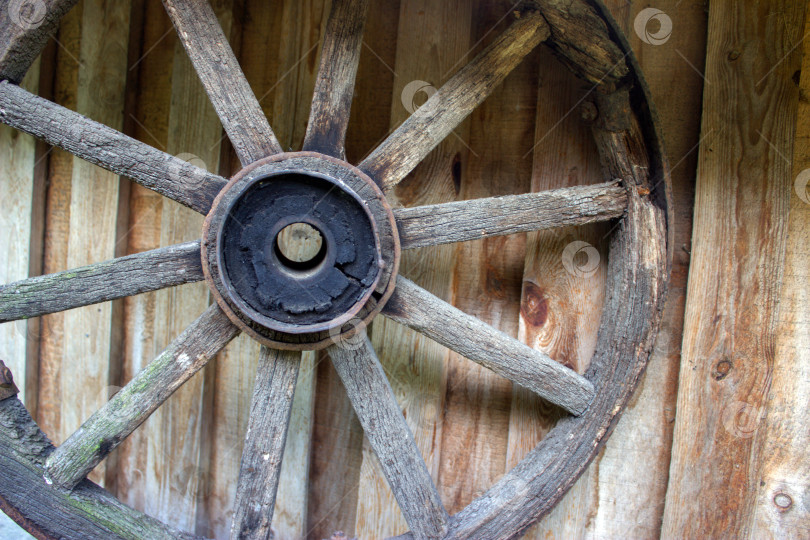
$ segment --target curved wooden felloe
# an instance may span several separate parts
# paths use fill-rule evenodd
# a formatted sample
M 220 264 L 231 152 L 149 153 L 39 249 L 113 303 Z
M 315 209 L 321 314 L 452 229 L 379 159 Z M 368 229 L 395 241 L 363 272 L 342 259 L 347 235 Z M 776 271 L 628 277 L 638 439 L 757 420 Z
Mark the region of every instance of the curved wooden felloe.
M 517 196 L 394 210 L 400 242 L 405 249 L 619 218 L 610 246 L 609 276 L 596 353 L 584 377 L 450 306 L 388 269 L 398 285 L 382 314 L 412 327 L 568 410 L 572 415 L 563 419 L 515 468 L 458 514 L 450 516 L 443 506 L 374 351 L 364 332 L 330 346 L 330 355 L 411 530 L 409 538 L 513 538 L 522 534 L 561 499 L 606 441 L 644 371 L 660 321 L 672 255 L 671 201 L 668 170 L 647 92 L 629 48 L 599 0 L 533 0 L 515 12 L 515 22 L 437 92 L 357 167 L 389 192 L 502 81 L 527 54 L 544 40 L 578 76 L 595 84 L 593 129 L 607 184 Z M 238 333 L 238 329 L 215 304 L 61 446 L 54 449 L 19 402 L 12 381 L 0 379 L 0 507 L 39 538 L 186 538 L 190 537 L 131 509 L 85 479 L 86 474 Z M 59 20 L 22 32 L 0 14 L 0 110 L 1 120 L 101 166 L 125 175 L 162 194 L 206 214 L 226 180 L 211 175 L 14 87 Z M 300 353 L 262 349 L 247 441 L 242 459 L 232 538 L 266 538 L 269 533 Z M 203 0 L 163 0 L 169 14 L 244 167 L 282 151 L 250 88 L 208 4 Z M 201 268 L 192 260 L 200 246 L 190 243 L 80 269 L 76 273 L 47 276 L 0 287 L 0 316 L 10 320 L 119 297 L 98 278 L 106 273 L 125 275 L 152 264 L 164 271 L 130 279 L 122 296 L 200 279 Z M 304 150 L 342 159 L 351 97 L 368 6 L 367 0 L 333 0 Z M 74 2 L 49 0 L 54 14 L 62 15 Z M 47 293 L 44 309 L 18 298 Z M 79 286 L 79 295 L 65 295 L 68 286 Z

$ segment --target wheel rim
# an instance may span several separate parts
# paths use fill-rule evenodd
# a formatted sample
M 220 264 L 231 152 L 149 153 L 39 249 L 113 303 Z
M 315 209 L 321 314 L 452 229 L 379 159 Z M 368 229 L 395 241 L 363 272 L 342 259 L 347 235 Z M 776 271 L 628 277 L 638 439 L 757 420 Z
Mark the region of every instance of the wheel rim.
M 565 418 L 519 465 L 461 512 L 449 518 L 422 463 L 411 479 L 420 484 L 415 487 L 397 481 L 397 465 L 385 472 L 416 537 L 515 537 L 555 505 L 588 464 L 608 436 L 643 371 L 659 321 L 671 254 L 670 202 L 667 167 L 653 123 L 647 91 L 634 63 L 633 76 L 602 77 L 598 82 L 606 92 L 595 100 L 600 119 L 594 129 L 610 174 L 624 182 L 626 214 L 611 243 L 609 298 L 603 313 L 598 350 L 582 385 L 580 394 L 594 400 L 587 411 L 555 394 L 556 387 L 537 389 L 581 416 Z M 188 358 L 187 349 L 199 348 L 202 356 L 216 354 L 236 333 L 230 322 L 266 345 L 279 349 L 307 349 L 327 346 L 378 456 L 391 451 L 390 443 L 371 433 L 371 425 L 390 420 L 391 400 L 377 410 L 363 410 L 362 391 L 376 388 L 391 393 L 362 329 L 380 312 L 437 338 L 451 340 L 413 315 L 412 299 L 436 302 L 402 280 L 390 304 L 385 303 L 394 294 L 399 257 L 398 220 L 401 228 L 407 212 L 395 215 L 378 188 L 368 183 L 363 201 L 377 200 L 380 211 L 368 213 L 381 270 L 354 306 L 299 332 L 249 316 L 233 297 L 233 286 L 224 283 L 219 238 L 229 206 L 219 204 L 244 176 L 241 172 L 214 199 L 209 195 L 193 198 L 182 187 L 182 179 L 201 174 L 175 163 L 179 183 L 151 187 L 204 213 L 211 204 L 201 243 L 202 271 L 226 317 L 211 308 L 168 355 L 167 359 Z M 389 191 L 436 145 L 458 119 L 453 114 L 466 116 L 478 103 L 462 103 L 448 118 L 442 106 L 463 94 L 457 91 L 473 81 L 463 77 L 419 114 L 356 168 L 340 162 L 345 126 L 334 129 L 335 119 L 312 124 L 304 149 L 326 152 L 327 157 L 311 153 L 283 154 L 267 122 L 238 122 L 253 113 L 247 97 L 246 113 L 235 116 L 215 77 L 202 76 L 212 52 L 194 42 L 197 21 L 211 19 L 207 9 L 169 1 L 165 2 L 191 56 L 248 173 L 266 162 L 279 164 L 289 160 L 322 160 L 360 177 L 372 178 Z M 72 437 L 48 461 L 48 477 L 71 488 L 93 462 L 97 463 L 161 403 L 156 401 L 153 408 L 140 409 L 113 431 L 96 433 L 109 447 L 100 449 L 88 460 Z M 576 66 L 576 57 L 566 56 L 564 38 L 554 35 L 559 10 L 552 1 L 536 3 L 543 17 L 525 10 L 509 38 L 527 52 L 550 33 L 551 44 L 585 79 L 594 78 L 589 66 Z M 264 362 L 284 380 L 298 375 L 294 355 L 263 349 Z M 593 1 L 590 8 L 608 23 L 601 38 L 619 41 L 626 57 L 630 51 L 602 5 Z M 402 422 L 393 421 L 384 436 L 404 437 L 405 454 L 421 460 Z M 11 116 L 8 123 L 82 155 L 81 151 Z M 270 525 L 271 512 L 245 517 L 246 534 Z M 367 3 L 336 2 L 332 15 L 338 20 L 357 7 L 364 12 Z M 496 46 L 492 57 L 513 67 L 523 56 Z M 344 95 L 348 88 L 322 81 L 327 97 Z M 321 107 L 340 100 L 316 99 L 311 118 L 323 118 Z M 200 367 L 188 366 L 171 380 L 181 384 Z M 54 533 L 44 524 L 26 520 L 24 525 L 45 535 Z M 3 103 L 14 107 L 14 91 L 3 83 Z M 565 373 L 546 373 L 571 385 L 580 382 Z M 486 366 L 517 378 L 510 364 Z M 194 335 L 207 332 L 215 335 L 204 344 L 193 342 Z M 640 138 L 642 152 L 616 133 Z M 430 122 L 442 125 L 439 133 L 420 133 Z M 356 373 L 366 373 L 372 387 L 359 386 Z M 628 167 L 641 161 L 647 165 L 645 173 Z M 359 49 L 359 40 L 346 56 L 350 62 Z M 231 89 L 236 96 L 250 94 L 244 87 Z M 403 244 L 416 246 L 412 236 L 403 235 Z M 548 368 L 541 358 L 532 357 L 540 370 Z M 300 173 L 313 170 L 295 166 L 288 170 Z M 210 183 L 221 188 L 224 183 L 215 178 Z M 338 125 L 349 114 L 336 115 Z M 4 492 L 7 507 L 16 508 Z M 156 288 L 167 286 L 165 281 L 154 284 Z M 93 432 L 92 417 L 86 431 Z

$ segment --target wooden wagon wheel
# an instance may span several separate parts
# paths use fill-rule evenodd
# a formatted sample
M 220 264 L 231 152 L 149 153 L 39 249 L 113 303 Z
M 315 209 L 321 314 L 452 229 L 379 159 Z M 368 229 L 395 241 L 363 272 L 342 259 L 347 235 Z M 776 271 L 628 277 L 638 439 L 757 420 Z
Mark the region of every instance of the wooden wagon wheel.
M 57 449 L 52 446 L 21 404 L 6 369 L 0 382 L 0 500 L 3 510 L 38 537 L 169 538 L 190 536 L 129 508 L 84 477 L 241 330 L 263 343 L 238 485 L 232 538 L 268 537 L 301 349 L 327 348 L 414 538 L 514 538 L 547 513 L 581 474 L 608 437 L 647 363 L 660 318 L 671 257 L 669 175 L 644 86 L 629 48 L 597 0 L 537 0 L 521 4 L 510 27 L 440 89 L 356 168 L 341 160 L 368 0 L 333 0 L 303 153 L 283 153 L 207 2 L 200 0 L 163 1 L 244 168 L 229 182 L 16 87 L 73 0 L 41 0 L 46 9 L 40 25 L 28 28 L 0 16 L 0 121 L 152 189 L 207 216 L 201 241 L 146 252 L 66 272 L 21 281 L 0 288 L 0 322 L 18 320 L 205 279 L 217 301 Z M 397 274 L 400 250 L 610 219 L 617 222 L 611 238 L 607 295 L 595 355 L 584 377 L 450 305 Z M 541 42 L 545 42 L 580 76 L 595 86 L 587 106 L 608 183 L 522 195 L 393 210 L 385 196 Z M 378 313 L 405 324 L 571 412 L 514 469 L 455 516 L 447 514 L 364 329 Z M 321 232 L 324 246 L 310 264 L 298 265 L 277 251 L 276 233 L 289 223 L 307 223 Z

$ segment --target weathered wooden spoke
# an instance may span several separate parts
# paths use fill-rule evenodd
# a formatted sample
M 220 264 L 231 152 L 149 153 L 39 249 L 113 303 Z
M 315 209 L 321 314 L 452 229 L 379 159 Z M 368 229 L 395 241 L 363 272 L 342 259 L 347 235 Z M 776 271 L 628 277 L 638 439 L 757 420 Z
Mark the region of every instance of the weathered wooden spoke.
M 247 165 L 272 154 L 281 153 L 282 149 L 244 75 L 212 8 L 207 0 L 163 0 L 166 9 L 233 146 L 242 164 Z
M 36 277 L 5 285 L 0 287 L 0 323 L 39 316 L 197 281 L 204 279 L 200 257 L 200 243 L 197 241 L 153 250 L 54 274 Z
M 414 329 L 447 347 L 512 381 L 533 391 L 547 400 L 560 406 L 575 415 L 580 415 L 587 409 L 594 396 L 594 387 L 588 380 L 539 351 L 531 348 L 474 317 L 466 314 L 408 280 L 400 276 L 393 296 L 383 310 L 384 315 Z
M 387 378 L 368 338 L 364 334 L 362 338 L 357 337 L 346 343 L 333 346 L 329 349 L 329 355 L 344 385 L 366 435 L 379 460 L 380 465 L 408 524 L 415 538 L 441 538 L 447 525 L 448 517 L 422 457 L 398 405 Z
M 55 32 L 61 18 L 76 4 L 78 0 L 40 0 L 36 2 L 5 2 L 0 13 L 0 80 L 9 80 L 14 83 L 20 83 L 31 65 L 42 51 L 48 40 Z
M 231 539 L 264 539 L 272 537 L 271 525 L 293 399 L 301 361 L 301 353 L 296 351 L 280 351 L 262 347 L 257 372 L 245 445 L 243 451 L 236 496 L 231 534 Z
M 333 0 L 323 45 L 319 70 L 303 149 L 307 151 L 314 151 L 342 159 L 344 155 L 344 144 L 362 43 L 365 23 L 368 10 L 369 0 Z
M 390 190 L 415 168 L 418 163 L 479 105 L 484 101 L 529 52 L 549 36 L 550 31 L 543 17 L 537 12 L 529 11 L 500 35 L 497 39 L 450 79 L 358 166 L 369 175 L 386 191 Z
M 46 467 L 48 481 L 63 487 L 72 488 L 81 480 L 145 420 L 183 384 L 234 338 L 239 332 L 217 305 L 212 305 L 155 359 L 96 412 L 49 457 Z
M 394 210 L 403 249 L 407 249 L 472 240 L 496 236 L 574 225 L 581 225 L 618 218 L 624 214 L 626 206 L 626 190 L 615 183 L 607 183 L 602 185 L 574 187 L 520 195 L 489 198 L 399 209 Z
M 113 129 L 30 93 L 4 80 L 0 85 L 0 122 L 30 134 L 50 144 L 61 148 L 83 159 L 113 172 L 130 178 L 140 184 L 203 214 L 208 212 L 214 199 L 226 183 L 225 179 L 194 166 L 178 158 L 140 142 Z

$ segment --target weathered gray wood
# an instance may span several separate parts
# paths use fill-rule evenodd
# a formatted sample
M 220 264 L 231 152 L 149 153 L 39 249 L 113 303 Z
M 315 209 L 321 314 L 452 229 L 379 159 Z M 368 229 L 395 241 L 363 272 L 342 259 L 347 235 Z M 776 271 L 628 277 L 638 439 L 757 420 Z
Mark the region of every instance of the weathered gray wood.
M 574 187 L 520 195 L 478 199 L 394 210 L 402 247 L 406 249 L 473 240 L 490 237 L 572 225 L 580 225 L 617 218 L 624 214 L 626 203 L 625 189 L 617 186 L 615 182 L 598 185 Z
M 39 316 L 188 283 L 204 280 L 200 256 L 200 242 L 196 241 L 135 254 L 63 272 L 36 277 L 0 286 L 0 323 Z
M 242 454 L 231 533 L 231 539 L 269 539 L 273 537 L 271 526 L 283 455 L 298 375 L 301 363 L 301 353 L 297 351 L 282 351 L 261 347 L 246 439 Z
M 391 135 L 360 164 L 359 168 L 368 174 L 387 191 L 399 182 L 491 93 L 528 53 L 549 36 L 550 31 L 542 16 L 535 11 L 527 11 L 491 44 L 443 85 L 430 99 L 420 107 Z
M 15 396 L 0 401 L 0 502 L 0 508 L 24 526 L 50 538 L 79 539 L 113 539 L 124 538 L 133 540 L 148 539 L 190 539 L 195 537 L 164 524 L 123 504 L 107 491 L 87 480 L 83 481 L 72 492 L 48 486 L 43 478 L 44 464 L 54 447 L 34 422 L 26 409 Z
M 551 37 L 548 44 L 573 72 L 593 84 L 600 84 L 607 87 L 617 83 L 629 73 L 628 64 L 625 60 L 627 56 L 611 38 L 606 24 L 598 12 L 585 0 L 532 0 L 548 22 L 551 29 Z
M 345 155 L 344 146 L 346 131 L 348 125 L 356 75 L 363 41 L 363 33 L 370 0 L 333 0 L 325 34 L 320 64 L 303 150 L 323 153 L 343 160 Z
M 364 332 L 361 342 L 360 337 L 332 346 L 328 350 L 334 366 L 344 385 L 365 433 L 378 459 L 384 474 L 394 494 L 407 523 L 416 538 L 443 538 L 448 518 L 438 493 L 397 402 L 387 378 L 370 342 Z
M 207 214 L 216 196 L 226 183 L 225 179 L 131 138 L 113 129 L 28 92 L 4 80 L 0 85 L 0 121 L 43 140 L 49 144 L 60 147 L 89 162 L 121 175 L 126 176 L 140 184 L 203 214 Z
M 601 329 L 595 355 L 586 375 L 596 386 L 596 396 L 588 411 L 580 417 L 565 417 L 520 463 L 484 494 L 452 518 L 447 538 L 518 538 L 541 516 L 548 512 L 577 479 L 605 443 L 638 382 L 653 346 L 655 334 L 660 320 L 665 292 L 667 255 L 664 211 L 633 193 L 629 201 L 628 217 L 623 220 L 612 243 L 608 276 L 608 296 L 602 318 Z
M 399 276 L 394 294 L 383 309 L 383 314 L 395 321 L 408 326 L 473 361 L 555 403 L 575 415 L 580 415 L 586 411 L 594 396 L 593 384 L 572 370 L 555 361 L 539 350 L 535 350 L 474 317 L 466 314 L 405 278 Z
M 202 83 L 242 164 L 247 165 L 264 157 L 283 151 L 244 75 L 213 10 L 207 0 L 162 0 L 170 17 Z
M 66 488 L 72 488 L 79 482 L 185 382 L 198 371 L 232 339 L 238 334 L 238 330 L 215 303 L 166 348 L 163 352 L 95 413 L 49 457 L 46 467 L 49 481 Z
M 43 0 L 31 1 L 7 0 L 0 9 L 0 80 L 9 80 L 14 83 L 20 83 L 30 67 L 43 50 L 49 38 L 56 32 L 60 20 L 79 0 Z

